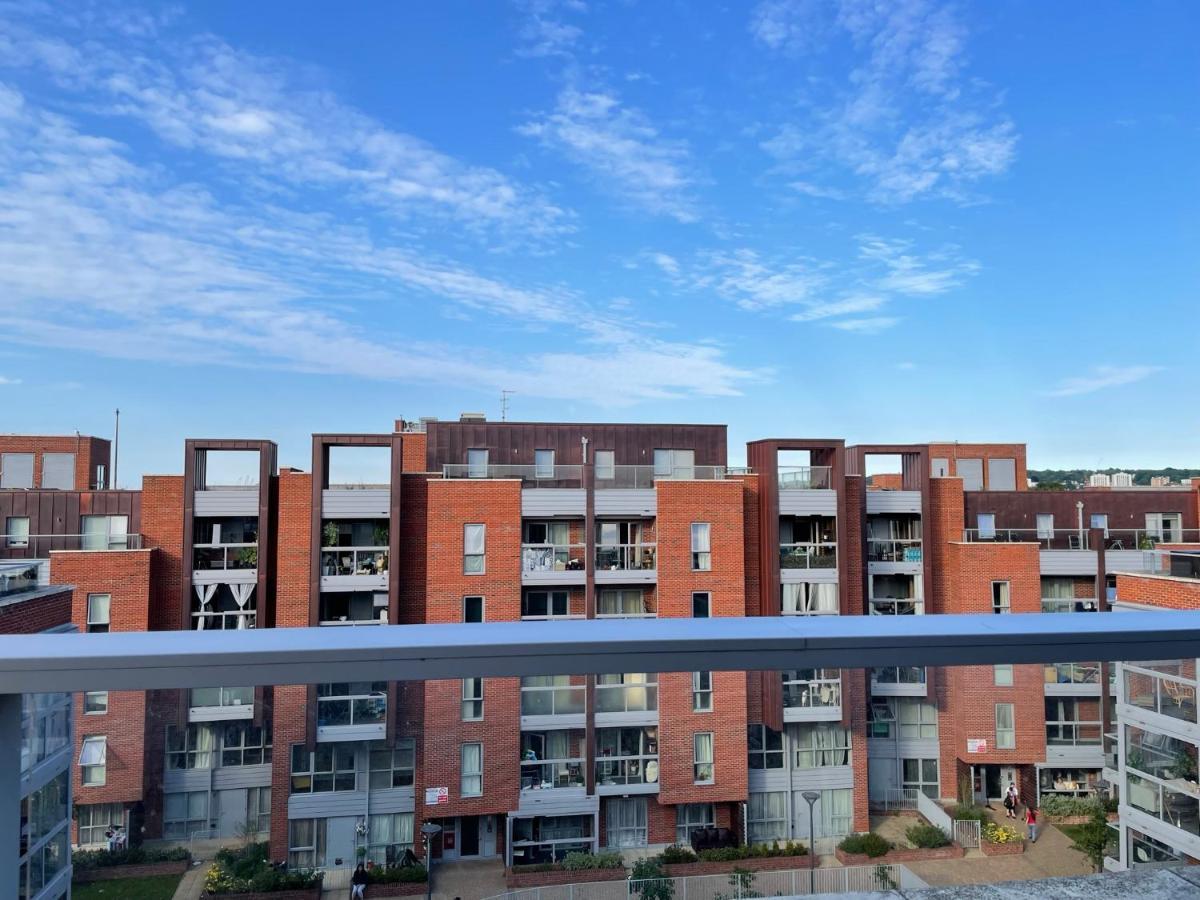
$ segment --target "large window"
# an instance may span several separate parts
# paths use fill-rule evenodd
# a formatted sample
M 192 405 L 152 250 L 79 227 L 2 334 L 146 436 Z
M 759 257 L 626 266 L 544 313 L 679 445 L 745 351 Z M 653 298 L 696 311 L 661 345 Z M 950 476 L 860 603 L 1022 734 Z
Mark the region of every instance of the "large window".
M 692 616 L 695 618 L 707 618 L 711 616 L 711 594 L 708 592 L 692 592 Z
M 103 515 L 99 516 L 81 516 L 82 533 L 81 550 L 103 550 L 124 549 L 128 548 L 128 517 L 123 515 Z
M 462 679 L 462 694 L 461 715 L 462 721 L 471 721 L 482 720 L 484 713 L 483 686 L 483 679 L 476 677 Z
M 748 834 L 749 843 L 756 844 L 788 840 L 787 792 L 760 792 L 749 794 L 747 814 Z
M 641 589 L 603 589 L 598 592 L 597 599 L 597 614 L 601 616 L 644 616 L 647 612 L 644 593 Z
M 326 847 L 326 818 L 317 819 L 297 819 L 289 821 L 289 842 L 288 863 L 291 868 L 313 868 L 324 864 Z
M 488 475 L 488 449 L 468 449 L 467 456 L 468 477 L 475 478 L 486 478 Z
M 248 766 L 270 764 L 272 757 L 272 735 L 270 726 L 256 726 L 248 722 L 236 722 L 225 725 L 221 730 L 221 767 Z
M 840 671 L 836 669 L 802 669 L 781 672 L 784 703 L 785 708 L 828 708 L 839 707 L 841 702 L 841 692 Z
M 793 733 L 795 744 L 795 767 L 802 769 L 850 765 L 851 735 L 849 729 L 833 724 L 798 725 Z
M 464 529 L 464 555 L 463 570 L 465 574 L 481 574 L 485 572 L 486 526 L 482 524 L 465 524 Z
M 748 729 L 748 765 L 751 770 L 782 769 L 784 765 L 783 734 L 762 724 L 749 724 Z
M 933 703 L 915 699 L 898 699 L 896 705 L 899 728 L 899 738 L 904 739 L 936 739 L 938 735 L 937 708 Z
M 110 629 L 110 617 L 111 595 L 106 593 L 96 593 L 87 595 L 87 613 L 86 632 L 91 633 L 107 633 Z
M 565 590 L 526 590 L 522 595 L 522 617 L 534 619 L 564 617 L 570 615 L 569 598 L 569 592 Z
M 713 708 L 713 698 L 712 673 L 708 671 L 692 672 L 692 707 L 694 712 L 710 712 Z
M 208 769 L 213 767 L 217 741 L 216 728 L 207 724 L 190 724 L 185 727 L 172 725 L 167 727 L 166 738 L 166 765 L 169 770 Z
M 12 489 L 17 490 L 33 488 L 34 454 L 30 453 L 1 453 L 0 458 L 0 489 Z
M 691 547 L 692 571 L 707 571 L 711 569 L 711 542 L 710 535 L 711 527 L 709 523 L 691 523 Z
M 75 483 L 75 453 L 44 453 L 42 459 L 42 474 L 41 485 L 43 489 L 73 490 Z
M 605 798 L 605 818 L 607 825 L 607 838 L 606 843 L 608 848 L 637 847 L 646 846 L 648 842 L 648 826 L 647 801 L 645 797 L 631 797 L 627 798 Z
M 845 789 L 821 790 L 821 798 L 818 802 L 821 834 L 827 836 L 847 835 L 851 830 L 853 809 L 853 789 Z
M 521 716 L 577 714 L 583 713 L 585 708 L 585 688 L 583 684 L 573 684 L 569 675 L 554 675 L 552 676 L 524 676 L 521 681 Z
M 107 744 L 106 736 L 87 736 L 82 739 L 79 761 L 81 768 L 81 781 L 84 786 L 103 786 L 106 782 L 106 766 Z
M 833 583 L 786 583 L 782 585 L 781 600 L 783 615 L 838 615 L 839 611 L 838 585 Z
M 189 840 L 194 836 L 208 837 L 210 829 L 209 814 L 209 791 L 192 791 L 191 792 L 169 793 L 164 796 L 164 837 L 170 840 Z
M 316 793 L 356 790 L 356 743 L 320 743 L 311 752 L 302 744 L 293 745 L 291 764 L 291 793 Z
M 715 778 L 713 732 L 694 733 L 693 750 L 693 779 L 695 784 L 712 784 Z
M 995 721 L 996 743 L 997 749 L 1015 749 L 1014 705 L 1010 703 L 997 703 L 995 707 Z
M 485 600 L 483 596 L 475 595 L 472 595 L 463 597 L 463 623 L 480 623 L 484 622 L 485 614 Z
M 689 845 L 693 830 L 715 827 L 714 805 L 710 803 L 699 803 L 697 804 L 681 804 L 676 807 L 676 844 L 683 846 Z
M 658 709 L 658 686 L 656 673 L 610 673 L 596 676 L 596 711 L 601 713 L 650 711 Z
M 919 790 L 931 799 L 936 799 L 939 795 L 940 790 L 938 774 L 938 759 L 903 759 L 901 763 L 903 788 Z
M 659 767 L 658 758 L 658 727 L 650 727 L 602 728 L 596 730 L 596 782 L 605 785 L 653 784 L 658 782 Z
M 6 522 L 6 547 L 11 548 L 24 548 L 29 546 L 30 521 L 29 517 L 7 517 Z
M 482 796 L 483 768 L 483 744 L 478 742 L 462 743 L 461 755 L 460 796 L 465 797 Z
M 369 788 L 374 790 L 413 786 L 414 782 L 415 758 L 415 740 L 411 738 L 396 739 L 395 747 L 389 748 L 383 741 L 370 744 L 369 767 Z
M 1011 589 L 1010 582 L 1006 581 L 992 581 L 992 611 L 996 614 L 1002 614 L 1011 612 Z
M 367 846 L 367 859 L 379 866 L 390 866 L 400 863 L 406 850 L 412 849 L 414 841 L 414 813 L 409 812 L 378 815 L 371 815 L 368 821 Z
M 1071 697 L 1048 697 L 1044 699 L 1047 744 L 1058 746 L 1098 746 L 1101 742 L 1102 724 L 1098 698 L 1083 699 Z
M 535 463 L 535 478 L 542 479 L 553 479 L 555 474 L 555 451 L 551 449 L 538 449 L 534 451 Z
M 695 469 L 695 450 L 673 449 L 655 449 L 653 456 L 653 475 L 657 478 L 672 478 L 690 480 L 694 477 Z
M 614 451 L 610 450 L 596 450 L 594 453 L 594 476 L 596 480 L 611 480 L 615 478 L 615 462 Z
M 271 817 L 271 787 L 252 787 L 247 789 L 247 812 L 246 821 L 247 831 L 258 834 L 269 834 Z
M 100 804 L 81 804 L 76 807 L 77 810 L 80 846 L 106 843 L 105 832 L 118 825 L 125 826 L 125 813 L 123 803 L 102 803 Z
M 1013 668 L 1012 664 L 996 664 L 993 668 L 993 681 L 995 686 L 1013 686 Z

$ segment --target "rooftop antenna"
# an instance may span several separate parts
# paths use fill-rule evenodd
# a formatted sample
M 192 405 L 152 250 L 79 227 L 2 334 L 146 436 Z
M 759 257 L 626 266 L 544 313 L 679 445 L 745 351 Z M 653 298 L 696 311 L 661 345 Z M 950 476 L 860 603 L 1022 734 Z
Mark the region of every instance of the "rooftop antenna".
M 506 422 L 507 418 L 508 400 L 509 396 L 516 393 L 514 390 L 510 390 L 502 389 L 501 394 L 501 420 Z
M 116 490 L 117 486 L 118 463 L 119 457 L 119 417 L 120 413 L 119 408 L 115 408 L 114 440 L 112 470 L 112 488 Z

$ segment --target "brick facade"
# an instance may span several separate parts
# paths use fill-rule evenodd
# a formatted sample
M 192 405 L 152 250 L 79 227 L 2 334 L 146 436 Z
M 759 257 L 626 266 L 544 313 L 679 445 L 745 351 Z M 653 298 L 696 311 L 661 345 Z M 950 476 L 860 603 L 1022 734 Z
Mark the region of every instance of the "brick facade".
M 42 488 L 43 456 L 47 453 L 74 453 L 74 469 L 73 490 L 78 491 L 108 488 L 110 483 L 110 442 L 105 439 L 83 435 L 55 436 L 0 435 L 0 453 L 33 453 L 33 488 Z M 102 483 L 97 481 L 97 466 L 104 466 Z

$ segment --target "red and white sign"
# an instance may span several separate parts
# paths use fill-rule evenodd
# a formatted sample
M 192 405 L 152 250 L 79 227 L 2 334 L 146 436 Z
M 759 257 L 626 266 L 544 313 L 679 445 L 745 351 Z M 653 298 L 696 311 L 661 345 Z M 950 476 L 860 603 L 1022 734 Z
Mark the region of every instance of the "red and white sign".
M 448 803 L 449 797 L 447 787 L 434 787 L 425 789 L 425 801 L 426 805 L 436 805 Z
M 986 753 L 988 750 L 988 743 L 986 739 L 967 739 L 967 754 L 973 754 Z

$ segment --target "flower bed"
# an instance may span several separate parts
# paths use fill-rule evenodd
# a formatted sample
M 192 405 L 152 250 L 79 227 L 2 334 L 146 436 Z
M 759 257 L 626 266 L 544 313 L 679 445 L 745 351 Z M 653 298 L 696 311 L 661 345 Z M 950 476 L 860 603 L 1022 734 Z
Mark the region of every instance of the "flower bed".
M 893 848 L 883 855 L 872 857 L 864 853 L 848 853 L 839 847 L 835 851 L 836 858 L 845 866 L 858 866 L 931 860 L 952 859 L 962 858 L 965 853 L 964 849 L 956 843 L 944 847 L 928 849 Z
M 427 871 L 423 865 L 368 869 L 368 884 L 364 895 L 369 898 L 408 896 L 426 893 Z
M 320 897 L 324 874 L 310 870 L 282 871 L 275 868 L 268 859 L 268 846 L 265 842 L 252 844 L 236 849 L 224 848 L 217 852 L 215 859 L 205 878 L 203 896 L 235 896 L 241 900 L 307 900 Z
M 191 864 L 191 854 L 185 848 L 155 848 L 133 847 L 122 850 L 81 850 L 72 854 L 73 882 L 86 883 L 134 877 L 183 874 Z
M 189 860 L 169 860 L 165 861 L 131 864 L 122 864 L 93 868 L 74 869 L 72 881 L 80 884 L 120 879 L 149 877 L 161 875 L 173 875 L 185 873 L 191 865 Z
M 624 868 L 604 869 L 579 869 L 545 868 L 537 865 L 507 869 L 505 875 L 506 886 L 513 888 L 533 887 L 583 882 L 592 882 L 626 880 L 626 872 Z
M 1012 826 L 988 822 L 983 825 L 981 835 L 981 849 L 987 856 L 1012 855 L 1023 853 L 1024 845 L 1020 833 Z
M 734 860 L 699 860 L 695 862 L 666 864 L 662 867 L 667 877 L 679 877 L 729 873 L 736 869 L 751 871 L 773 871 L 806 868 L 809 863 L 807 854 L 795 854 L 797 855 L 760 858 L 746 858 Z
M 1018 855 L 1024 852 L 1024 843 L 1020 840 L 1014 842 L 1004 843 L 996 843 L 986 840 L 982 840 L 979 847 L 986 856 Z

